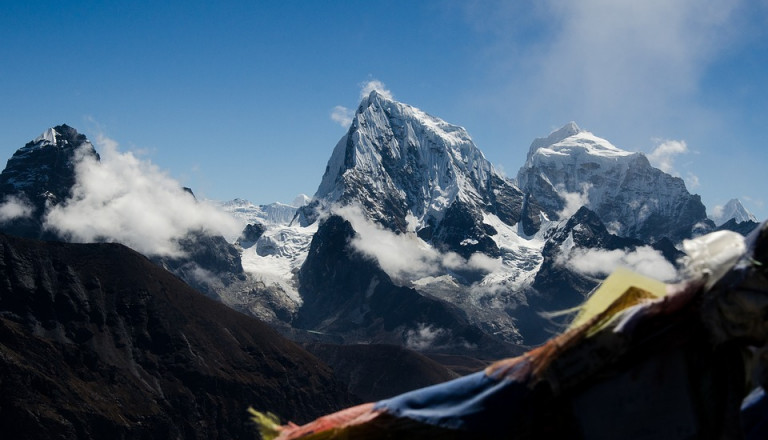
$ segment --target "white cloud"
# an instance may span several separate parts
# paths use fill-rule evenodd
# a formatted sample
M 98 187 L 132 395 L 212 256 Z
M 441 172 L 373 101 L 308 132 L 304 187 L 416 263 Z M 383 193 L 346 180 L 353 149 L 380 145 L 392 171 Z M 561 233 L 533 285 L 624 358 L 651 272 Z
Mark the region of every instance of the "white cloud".
M 352 110 L 347 108 L 343 106 L 338 105 L 334 107 L 334 108 L 331 114 L 331 119 L 340 125 L 344 128 L 348 128 L 351 124 L 353 119 L 354 113 Z
M 360 84 L 361 88 L 360 97 L 362 99 L 368 96 L 371 92 L 375 90 L 381 94 L 385 97 L 389 99 L 393 99 L 393 95 L 391 91 L 387 89 L 384 83 L 376 79 L 373 79 L 366 82 Z
M 484 272 L 491 273 L 501 269 L 502 265 L 502 260 L 499 258 L 493 258 L 486 255 L 482 253 L 473 253 L 467 262 L 468 267 L 472 269 L 479 270 Z
M 641 106 L 641 111 L 649 112 L 672 97 L 684 96 L 695 91 L 701 75 L 714 54 L 727 45 L 730 19 L 738 2 L 723 0 L 706 1 L 690 0 L 671 1 L 658 0 L 642 1 L 588 0 L 578 1 L 552 0 L 548 2 L 551 23 L 555 28 L 554 38 L 545 50 L 541 63 L 542 79 L 557 87 L 548 90 L 571 93 L 576 105 L 586 105 L 607 112 L 626 107 L 630 101 L 633 107 Z
M 688 172 L 686 175 L 685 181 L 689 190 L 694 189 L 700 186 L 700 181 L 699 177 L 691 172 Z
M 600 124 L 622 135 L 624 145 L 638 144 L 651 133 L 662 133 L 669 129 L 694 128 L 704 123 L 713 124 L 722 122 L 723 116 L 719 109 L 700 105 L 695 96 L 702 91 L 702 81 L 709 67 L 725 52 L 756 34 L 745 32 L 744 13 L 749 2 L 742 0 L 651 0 L 647 1 L 607 0 L 546 0 L 535 2 L 512 2 L 500 0 L 462 2 L 467 8 L 466 18 L 480 34 L 487 34 L 488 43 L 475 52 L 487 74 L 471 101 L 481 111 L 488 109 L 510 115 L 505 119 L 523 129 L 530 123 L 576 119 L 582 123 Z M 509 102 L 519 103 L 510 110 Z
M 25 218 L 31 216 L 33 211 L 33 207 L 24 201 L 14 196 L 10 195 L 4 199 L 3 204 L 0 204 L 0 223 L 4 223 L 19 218 Z
M 721 218 L 723 214 L 724 206 L 722 205 L 715 205 L 713 209 L 712 216 L 711 214 L 710 218 L 717 219 Z
M 334 208 L 333 212 L 350 222 L 357 234 L 351 243 L 354 248 L 365 255 L 374 258 L 388 275 L 396 281 L 403 284 L 430 276 L 442 275 L 453 270 L 464 270 L 469 269 L 489 273 L 501 267 L 501 259 L 494 259 L 480 253 L 473 254 L 468 260 L 453 252 L 441 253 L 418 237 L 415 233 L 410 232 L 401 234 L 394 233 L 367 219 L 359 207 L 352 205 Z
M 405 335 L 406 339 L 406 346 L 411 349 L 419 351 L 434 348 L 434 345 L 437 339 L 450 334 L 450 331 L 440 328 L 435 328 L 430 325 L 422 323 L 419 323 L 417 329 L 408 330 Z
M 436 274 L 440 272 L 444 257 L 413 233 L 396 234 L 367 219 L 359 207 L 350 205 L 336 209 L 335 213 L 341 216 L 351 223 L 357 234 L 351 243 L 353 247 L 364 254 L 376 259 L 383 270 L 392 277 L 399 280 L 408 279 L 416 279 Z M 450 261 L 450 256 L 445 258 Z
M 584 275 L 600 277 L 610 274 L 618 267 L 625 267 L 643 275 L 662 281 L 672 281 L 678 278 L 677 271 L 673 265 L 666 260 L 660 252 L 649 246 L 642 246 L 633 251 L 617 250 L 609 250 L 575 248 L 559 256 L 556 262 Z
M 581 192 L 568 192 L 562 187 L 557 188 L 558 193 L 565 203 L 565 207 L 558 213 L 559 219 L 565 219 L 570 217 L 578 211 L 581 207 L 589 204 L 589 192 L 592 187 L 592 185 L 588 183 L 582 183 Z
M 361 100 L 367 97 L 371 92 L 375 90 L 384 96 L 389 99 L 393 99 L 393 95 L 391 91 L 387 89 L 384 83 L 376 79 L 372 79 L 368 81 L 360 83 L 360 98 Z M 352 122 L 354 115 L 354 111 L 342 105 L 338 105 L 333 108 L 330 116 L 333 121 L 347 129 Z
M 674 165 L 675 157 L 689 152 L 687 145 L 685 141 L 669 140 L 664 140 L 662 141 L 658 141 L 658 145 L 656 147 L 647 157 L 652 165 L 669 174 L 678 175 Z
M 71 198 L 50 209 L 44 220 L 46 227 L 68 236 L 74 241 L 86 242 L 105 241 L 120 242 L 149 256 L 181 256 L 176 241 L 192 231 L 203 230 L 228 237 L 236 236 L 242 227 L 234 218 L 205 202 L 197 202 L 192 195 L 184 191 L 182 185 L 150 162 L 137 159 L 131 152 L 121 153 L 116 142 L 99 135 L 96 142 L 101 156 L 101 162 L 81 150 L 76 157 L 76 183 L 73 188 Z

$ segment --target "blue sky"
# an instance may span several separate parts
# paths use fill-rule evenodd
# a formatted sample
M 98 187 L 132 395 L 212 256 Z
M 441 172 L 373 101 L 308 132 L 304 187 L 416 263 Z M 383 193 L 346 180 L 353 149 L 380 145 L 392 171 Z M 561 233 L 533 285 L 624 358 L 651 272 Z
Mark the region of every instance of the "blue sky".
M 489 160 L 512 178 L 523 163 L 530 142 L 571 121 L 627 150 L 651 153 L 660 146 L 678 146 L 658 158 L 671 172 L 685 179 L 690 191 L 701 195 L 709 210 L 735 196 L 761 219 L 768 217 L 765 134 L 768 128 L 768 1 L 651 0 L 642 2 L 606 0 L 467 1 L 357 1 L 179 2 L 5 2 L 0 23 L 0 161 L 48 128 L 65 122 L 94 139 L 103 135 L 155 165 L 203 197 L 224 200 L 240 197 L 257 203 L 290 202 L 298 193 L 314 194 L 332 150 L 346 129 L 331 118 L 335 108 L 356 108 L 363 85 L 377 79 L 398 99 L 467 129 Z

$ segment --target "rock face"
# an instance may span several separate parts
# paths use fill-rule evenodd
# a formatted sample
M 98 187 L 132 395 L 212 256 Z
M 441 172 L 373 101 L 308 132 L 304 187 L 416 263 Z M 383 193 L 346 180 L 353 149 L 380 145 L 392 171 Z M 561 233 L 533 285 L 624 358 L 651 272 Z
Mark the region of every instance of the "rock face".
M 60 238 L 51 232 L 42 230 L 43 217 L 47 208 L 63 201 L 69 197 L 76 178 L 75 165 L 78 155 L 98 156 L 93 146 L 84 135 L 80 134 L 73 128 L 66 125 L 61 125 L 48 129 L 40 136 L 15 152 L 0 175 L 0 203 L 7 202 L 11 198 L 29 208 L 25 215 L 14 218 L 1 224 L 2 230 L 11 234 L 31 238 L 40 238 L 53 239 Z
M 482 358 L 504 356 L 519 352 L 520 348 L 490 336 L 469 323 L 464 312 L 447 302 L 422 295 L 413 289 L 394 285 L 389 276 L 372 260 L 356 252 L 348 243 L 355 233 L 350 223 L 338 216 L 330 216 L 320 226 L 312 241 L 308 257 L 299 274 L 300 290 L 304 302 L 294 323 L 296 327 L 339 338 L 345 343 L 363 342 L 404 345 L 422 351 L 434 351 L 459 354 L 470 353 Z
M 527 296 L 527 307 L 518 313 L 518 323 L 527 343 L 534 345 L 545 342 L 548 338 L 560 331 L 557 323 L 542 316 L 541 312 L 563 311 L 577 306 L 583 302 L 590 291 L 596 287 L 601 280 L 572 270 L 567 263 L 567 258 L 579 258 L 570 252 L 575 249 L 585 249 L 603 251 L 613 251 L 618 250 L 629 252 L 645 244 L 639 240 L 621 237 L 611 234 L 597 215 L 586 207 L 582 207 L 564 223 L 553 229 L 542 251 L 543 262 L 535 277 Z
M 538 205 L 529 202 L 527 212 L 523 211 L 525 197 L 521 191 L 497 172 L 473 143 L 466 130 L 431 116 L 414 107 L 391 100 L 374 91 L 361 102 L 348 132 L 339 142 L 334 150 L 314 199 L 323 204 L 359 204 L 370 219 L 393 231 L 402 232 L 413 230 L 439 248 L 450 250 L 467 257 L 476 251 L 498 256 L 500 250 L 489 237 L 492 233 L 483 225 L 482 212 L 490 212 L 510 226 L 523 220 L 530 233 L 537 229 Z
M 597 214 L 610 231 L 618 235 L 654 242 L 666 237 L 677 242 L 694 234 L 713 230 L 714 226 L 706 215 L 706 210 L 699 196 L 688 193 L 683 180 L 652 167 L 643 153 L 631 153 L 620 149 L 571 123 L 544 138 L 536 139 L 531 145 L 525 165 L 518 171 L 517 182 L 522 190 L 536 199 L 551 220 L 572 214 L 579 205 L 586 206 Z
M 179 277 L 191 286 L 211 297 L 220 299 L 219 294 L 231 286 L 246 281 L 246 275 L 242 267 L 240 252 L 222 236 L 213 235 L 200 231 L 190 232 L 190 233 L 178 240 L 179 247 L 184 255 L 180 257 L 152 257 L 151 260 Z
M 152 438 L 257 438 L 245 410 L 249 406 L 271 411 L 297 421 L 304 421 L 354 403 L 326 365 L 265 325 L 204 296 L 130 249 L 118 244 L 94 244 L 82 245 L 38 242 L 0 235 L 0 423 L 7 438 L 51 439 Z

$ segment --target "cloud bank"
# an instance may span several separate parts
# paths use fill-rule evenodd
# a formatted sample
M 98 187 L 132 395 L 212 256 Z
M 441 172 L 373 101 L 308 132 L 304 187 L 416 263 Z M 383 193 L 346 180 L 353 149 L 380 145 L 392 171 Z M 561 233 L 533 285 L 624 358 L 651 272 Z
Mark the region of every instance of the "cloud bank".
M 204 202 L 199 202 L 176 181 L 149 161 L 138 160 L 131 152 L 121 153 L 116 142 L 98 135 L 96 143 L 101 155 L 101 162 L 81 149 L 76 157 L 76 183 L 72 190 L 71 198 L 50 209 L 44 220 L 44 226 L 79 242 L 94 242 L 101 241 L 120 242 L 148 256 L 183 256 L 176 241 L 188 233 L 201 230 L 230 237 L 237 236 L 242 226 L 231 216 Z
M 425 277 L 441 275 L 453 271 L 477 271 L 487 273 L 493 272 L 501 267 L 501 260 L 492 258 L 480 253 L 473 254 L 468 260 L 453 252 L 441 253 L 422 240 L 414 233 L 396 234 L 367 219 L 360 208 L 352 205 L 333 209 L 333 212 L 351 223 L 357 234 L 351 243 L 353 248 L 365 255 L 375 259 L 383 270 L 391 277 L 401 283 L 418 280 Z
M 603 277 L 611 273 L 618 267 L 624 267 L 651 278 L 666 282 L 673 281 L 678 278 L 678 273 L 674 266 L 666 260 L 660 252 L 649 246 L 643 246 L 631 251 L 623 250 L 610 250 L 575 248 L 558 256 L 556 263 L 565 266 L 578 273 L 589 276 L 598 277 Z

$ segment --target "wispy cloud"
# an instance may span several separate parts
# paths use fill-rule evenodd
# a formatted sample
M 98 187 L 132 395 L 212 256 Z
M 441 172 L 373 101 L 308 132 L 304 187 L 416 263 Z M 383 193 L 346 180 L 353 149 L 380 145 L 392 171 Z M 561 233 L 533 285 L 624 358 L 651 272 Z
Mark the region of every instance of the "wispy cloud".
M 691 172 L 688 172 L 686 175 L 685 179 L 684 179 L 686 183 L 689 190 L 694 189 L 700 186 L 700 181 L 699 177 Z
M 354 111 L 341 105 L 336 105 L 331 113 L 331 119 L 338 124 L 344 128 L 348 128 L 352 122 Z
M 176 256 L 182 255 L 176 241 L 190 232 L 202 230 L 230 237 L 237 235 L 241 226 L 234 218 L 207 203 L 196 201 L 192 195 L 183 190 L 183 186 L 149 161 L 140 160 L 130 152 L 119 152 L 117 142 L 103 136 L 97 136 L 96 144 L 101 156 L 101 161 L 81 150 L 76 159 L 76 183 L 73 188 L 71 198 L 52 208 L 45 217 L 45 226 L 80 242 L 110 241 L 119 242 L 147 255 Z
M 13 195 L 10 195 L 5 198 L 0 206 L 0 224 L 16 219 L 30 217 L 33 211 L 33 207 L 24 201 Z
M 384 83 L 379 80 L 375 79 L 370 80 L 360 84 L 361 89 L 360 94 L 361 99 L 369 95 L 374 90 L 378 92 L 388 99 L 393 99 L 393 95 L 391 91 L 386 87 Z
M 558 195 L 562 198 L 565 203 L 564 208 L 558 214 L 558 219 L 567 219 L 577 212 L 581 207 L 589 204 L 589 192 L 593 185 L 586 183 L 582 184 L 581 192 L 568 192 L 563 188 L 558 188 Z
M 561 24 L 555 37 L 541 61 L 542 77 L 552 84 L 570 85 L 567 90 L 586 100 L 586 104 L 605 111 L 625 107 L 629 101 L 634 107 L 640 102 L 644 111 L 651 111 L 656 104 L 668 102 L 670 97 L 680 97 L 694 91 L 705 68 L 714 53 L 723 48 L 727 40 L 729 19 L 738 2 L 685 0 L 672 2 L 658 1 L 637 2 L 604 0 L 588 0 L 576 2 L 553 0 L 548 2 L 554 22 Z
M 712 209 L 712 213 L 710 217 L 711 218 L 715 219 L 719 219 L 723 216 L 724 205 L 715 205 Z
M 663 133 L 676 121 L 675 126 L 719 120 L 718 109 L 697 105 L 694 99 L 710 66 L 729 48 L 744 38 L 741 23 L 745 0 L 616 1 L 610 0 L 511 2 L 489 0 L 464 2 L 467 20 L 481 33 L 489 34 L 489 45 L 477 53 L 489 72 L 483 88 L 495 83 L 488 94 L 480 88 L 474 100 L 485 108 L 508 109 L 510 100 L 514 99 L 522 110 L 507 117 L 513 123 L 523 120 L 556 122 L 575 118 L 583 123 L 599 122 L 637 143 L 647 138 L 649 133 Z
M 675 175 L 679 174 L 675 168 L 674 162 L 677 156 L 688 153 L 689 152 L 688 147 L 685 141 L 671 140 L 657 140 L 657 145 L 652 152 L 646 156 L 652 165 L 669 174 Z
M 436 328 L 431 325 L 423 323 L 419 323 L 416 329 L 410 329 L 405 333 L 406 343 L 407 347 L 418 351 L 433 348 L 436 342 L 439 338 L 444 338 L 450 335 L 450 331 L 442 328 Z

